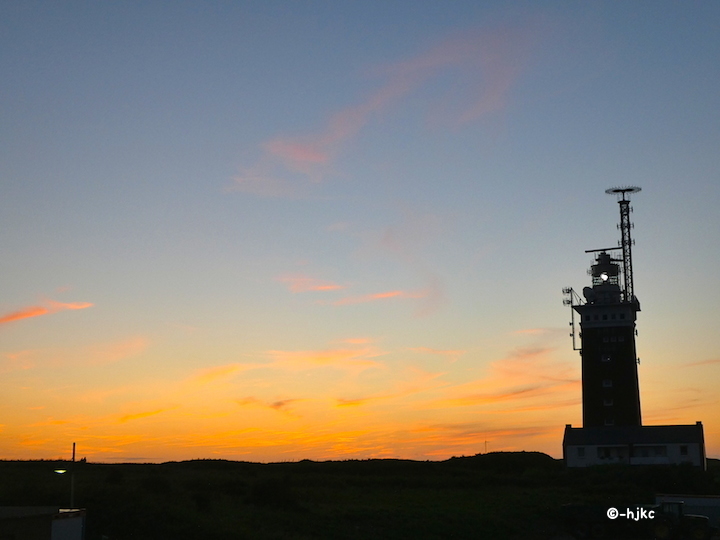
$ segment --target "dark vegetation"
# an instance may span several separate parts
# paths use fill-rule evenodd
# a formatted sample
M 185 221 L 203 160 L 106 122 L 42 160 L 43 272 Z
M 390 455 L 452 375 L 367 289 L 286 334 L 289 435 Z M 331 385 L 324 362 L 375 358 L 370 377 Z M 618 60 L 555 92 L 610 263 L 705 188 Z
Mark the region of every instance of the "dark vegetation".
M 432 463 L 391 459 L 263 464 L 217 460 L 201 460 L 155 464 L 75 464 L 75 506 L 87 508 L 87 540 L 100 540 L 102 534 L 111 540 L 152 540 L 298 539 L 469 538 L 508 539 L 561 537 L 561 506 L 565 503 L 631 505 L 654 502 L 655 493 L 720 494 L 720 460 L 709 460 L 708 472 L 682 466 L 633 467 L 605 466 L 581 470 L 565 470 L 562 462 L 537 452 L 493 453 Z M 0 461 L 0 505 L 69 505 L 70 477 L 53 473 L 54 468 L 68 468 L 68 462 L 34 461 Z

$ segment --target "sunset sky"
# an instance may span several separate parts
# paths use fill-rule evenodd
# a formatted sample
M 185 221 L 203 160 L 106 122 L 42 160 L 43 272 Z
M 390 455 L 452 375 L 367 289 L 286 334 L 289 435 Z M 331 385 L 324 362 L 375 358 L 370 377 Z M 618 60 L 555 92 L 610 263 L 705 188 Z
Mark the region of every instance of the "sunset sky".
M 497 450 L 541 451 L 560 458 L 564 424 L 581 425 L 580 357 L 572 346 L 561 288 L 589 286 L 590 249 L 617 245 L 618 204 L 604 189 L 624 184 L 643 187 L 633 198 L 635 291 L 641 303 L 637 343 L 644 424 L 704 423 L 708 457 L 720 456 L 720 2 L 420 1 L 172 1 L 139 2 L 2 2 L 0 15 L 0 460 L 68 457 L 74 441 L 79 455 L 93 461 L 161 461 L 200 458 L 270 461 L 376 458 L 444 459 Z

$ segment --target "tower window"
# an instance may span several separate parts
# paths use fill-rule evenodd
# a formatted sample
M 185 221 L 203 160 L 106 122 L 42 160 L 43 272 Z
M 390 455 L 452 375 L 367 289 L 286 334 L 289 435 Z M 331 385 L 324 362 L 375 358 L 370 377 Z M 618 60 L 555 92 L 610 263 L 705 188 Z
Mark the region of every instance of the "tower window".
M 625 314 L 623 313 L 620 314 L 620 319 L 625 319 Z
M 604 379 L 602 385 L 606 388 L 611 388 L 613 385 L 612 380 L 610 379 Z
M 603 320 L 607 320 L 608 318 L 607 314 L 603 314 L 602 318 Z

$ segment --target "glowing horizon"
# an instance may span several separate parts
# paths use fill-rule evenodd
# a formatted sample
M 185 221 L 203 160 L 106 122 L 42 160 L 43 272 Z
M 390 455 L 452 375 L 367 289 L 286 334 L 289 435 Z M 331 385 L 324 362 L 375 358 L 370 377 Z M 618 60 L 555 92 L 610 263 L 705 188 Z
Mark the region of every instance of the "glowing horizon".
M 272 461 L 394 457 L 424 460 L 503 450 L 542 451 L 558 459 L 565 425 L 581 426 L 580 358 L 572 348 L 561 288 L 588 286 L 586 249 L 618 241 L 617 204 L 603 190 L 618 183 L 643 186 L 633 199 L 635 291 L 641 303 L 637 339 L 643 424 L 704 424 L 708 457 L 720 458 L 718 305 L 719 223 L 717 63 L 719 4 L 679 5 L 664 1 L 646 5 L 544 3 L 540 5 L 458 2 L 450 6 L 404 2 L 312 7 L 231 4 L 199 12 L 191 2 L 134 6 L 5 6 L 0 63 L 6 73 L 0 142 L 4 158 L 0 206 L 3 291 L 0 301 L 0 459 L 49 459 L 66 455 L 73 442 L 89 461 L 164 461 L 200 458 Z

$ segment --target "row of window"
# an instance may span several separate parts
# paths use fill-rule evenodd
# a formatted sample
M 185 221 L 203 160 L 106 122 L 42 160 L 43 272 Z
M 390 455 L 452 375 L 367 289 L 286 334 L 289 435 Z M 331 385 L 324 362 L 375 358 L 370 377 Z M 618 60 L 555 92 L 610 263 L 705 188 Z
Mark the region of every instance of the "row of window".
M 624 342 L 625 340 L 624 336 L 604 336 L 603 338 L 603 342 L 605 343 L 612 342 Z
M 618 319 L 623 320 L 625 319 L 625 313 L 615 314 L 617 313 L 611 313 L 609 318 L 612 320 Z M 585 321 L 596 320 L 600 320 L 599 314 L 594 314 L 591 320 L 591 315 L 585 315 Z M 604 313 L 601 318 L 603 320 L 608 320 L 608 313 Z
M 655 445 L 653 446 L 632 446 L 631 457 L 667 457 L 667 445 Z M 618 448 L 608 447 L 597 447 L 597 457 L 601 459 L 605 459 L 617 457 L 624 458 L 627 450 L 623 447 Z M 585 458 L 586 454 L 586 447 L 577 447 L 577 458 Z M 679 445 L 680 455 L 684 456 L 688 455 L 688 445 Z

